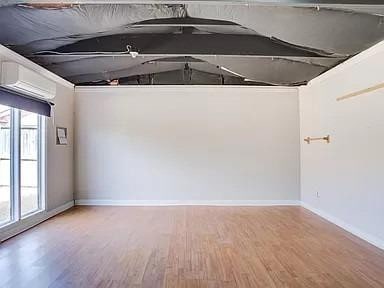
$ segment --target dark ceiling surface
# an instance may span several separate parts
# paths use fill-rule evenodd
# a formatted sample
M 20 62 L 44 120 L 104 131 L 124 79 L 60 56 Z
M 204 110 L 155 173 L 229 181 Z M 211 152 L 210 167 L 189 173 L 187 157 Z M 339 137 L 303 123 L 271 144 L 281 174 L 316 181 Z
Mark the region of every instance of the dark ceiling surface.
M 118 80 L 120 84 L 161 84 L 274 85 L 293 86 L 303 84 L 358 53 L 368 48 L 384 39 L 384 3 L 366 3 L 362 0 L 337 1 L 340 5 L 311 6 L 313 1 L 296 1 L 310 5 L 304 6 L 247 3 L 214 4 L 190 1 L 185 4 L 142 4 L 23 4 L 19 1 L 7 1 L 0 3 L 0 43 L 78 85 L 107 85 L 113 80 Z M 296 2 L 290 0 L 276 2 Z

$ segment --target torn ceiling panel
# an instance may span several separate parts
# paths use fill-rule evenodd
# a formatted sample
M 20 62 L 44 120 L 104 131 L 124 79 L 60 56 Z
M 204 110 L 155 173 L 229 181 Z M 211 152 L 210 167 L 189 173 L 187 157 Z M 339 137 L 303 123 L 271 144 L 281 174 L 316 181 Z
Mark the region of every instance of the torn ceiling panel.
M 187 71 L 183 70 L 173 71 L 166 73 L 160 73 L 156 75 L 154 81 L 160 83 L 168 84 L 172 84 L 176 83 L 181 84 L 207 85 L 213 83 L 217 85 L 225 84 L 234 85 L 242 83 L 242 80 L 235 77 L 230 76 L 220 77 L 219 75 L 208 73 L 201 71 L 191 69 L 191 70 Z
M 203 61 L 201 62 L 197 62 L 189 63 L 189 65 L 191 68 L 192 69 L 203 72 L 225 76 L 229 76 L 234 77 L 241 78 L 228 71 L 226 71 L 220 68 L 220 66 L 212 64 L 208 62 Z
M 242 77 L 257 82 L 262 82 L 274 85 L 295 85 L 305 83 L 310 78 L 314 78 L 328 69 L 321 66 L 309 64 L 288 59 L 276 58 L 272 58 L 238 57 L 235 62 L 227 57 L 198 56 L 197 58 L 217 66 L 221 67 L 227 71 L 232 71 Z
M 143 5 L 137 4 L 117 5 L 75 5 L 71 8 L 61 9 L 40 9 L 15 6 L 4 7 L 0 9 L 0 26 L 4 29 L 0 35 L 0 43 L 23 46 L 18 49 L 30 48 L 34 52 L 39 50 L 50 50 L 82 40 L 104 35 L 127 33 L 141 33 L 139 27 L 134 28 L 130 26 L 138 22 L 154 19 L 192 17 L 234 22 L 242 27 L 249 28 L 240 31 L 252 31 L 268 37 L 273 37 L 292 44 L 340 55 L 353 55 L 381 40 L 384 33 L 383 17 L 364 13 L 356 13 L 348 11 L 326 9 L 285 7 L 248 5 L 216 5 L 198 4 L 176 5 Z M 223 32 L 223 28 L 206 26 L 197 28 L 207 32 Z M 162 26 L 160 30 L 156 31 L 160 27 L 153 26 L 153 33 L 172 32 L 174 27 L 168 27 Z M 14 19 L 19 19 L 15 26 Z
M 20 45 L 13 45 L 13 49 L 22 53 L 34 53 L 44 51 L 48 51 L 67 45 L 71 44 L 84 39 L 94 38 L 96 36 L 93 34 L 83 34 L 67 37 L 69 36 L 60 37 L 52 39 L 47 39 L 39 40 Z M 98 37 L 108 35 L 126 33 L 126 34 L 133 33 L 131 34 L 137 33 L 144 34 L 173 33 L 177 32 L 177 28 L 171 27 L 145 28 L 138 28 L 122 27 L 112 31 L 102 32 L 98 32 L 97 35 Z
M 11 6 L 0 8 L 0 26 L 3 30 L 0 34 L 0 43 L 14 45 L 21 45 L 28 46 L 27 43 L 35 43 L 39 41 L 44 41 L 50 44 L 47 48 L 52 49 L 84 39 L 95 37 L 98 34 L 108 33 L 109 34 L 121 33 L 127 25 L 146 20 L 161 18 L 183 17 L 186 13 L 182 5 L 116 5 L 109 4 L 105 5 L 76 5 L 71 8 L 61 9 L 42 9 L 30 8 L 23 6 Z
M 158 57 L 146 57 L 140 56 L 133 58 L 129 56 L 125 57 L 116 57 L 98 56 L 100 57 L 84 58 L 74 61 L 70 61 L 45 65 L 46 68 L 53 72 L 66 78 L 69 76 L 86 74 L 93 73 L 101 73 L 118 70 L 129 69 L 140 64 L 157 59 Z M 41 63 L 40 60 L 37 60 L 38 63 Z
M 96 81 L 117 79 L 126 77 L 135 76 L 154 74 L 163 72 L 183 69 L 185 65 L 184 63 L 173 62 L 163 63 L 148 62 L 146 63 L 142 63 L 132 67 L 125 69 L 116 70 L 101 72 L 92 73 L 77 75 L 73 75 L 66 78 L 75 83 L 80 83 Z
M 101 56 L 97 55 L 60 55 L 54 54 L 56 55 L 30 55 L 29 57 L 32 61 L 37 63 L 45 67 L 47 67 L 50 65 L 62 63 L 67 62 L 74 62 L 86 59 L 97 58 Z
M 289 7 L 315 7 L 348 11 L 384 16 L 384 0 L 339 0 L 335 1 L 329 0 L 325 1 L 319 0 L 248 0 L 246 3 L 240 0 L 238 1 L 217 1 L 205 0 L 207 1 L 195 0 L 182 1 L 174 0 L 167 1 L 151 0 L 145 1 L 139 0 L 121 0 L 114 2 L 117 4 L 150 4 L 185 4 L 187 3 L 208 4 L 223 5 L 233 5 L 239 2 L 239 5 L 261 5 Z M 12 6 L 18 4 L 26 7 L 53 10 L 71 8 L 76 5 L 97 4 L 112 4 L 113 1 L 97 0 L 63 0 L 59 1 L 43 0 L 2 0 L 0 3 L 0 7 Z
M 170 58 L 162 58 L 138 55 L 135 59 L 127 55 L 113 57 L 105 56 L 101 56 L 89 58 L 83 58 L 82 60 L 61 62 L 60 65 L 46 65 L 47 68 L 61 75 L 76 84 L 87 82 L 116 79 L 136 75 L 152 74 L 167 71 L 181 69 L 187 64 L 190 68 L 204 72 L 220 75 L 237 77 L 243 79 L 248 79 L 256 82 L 267 83 L 274 85 L 296 85 L 307 81 L 327 70 L 331 66 L 336 65 L 336 61 L 341 59 L 331 59 L 303 58 L 271 58 L 247 57 L 239 56 L 235 57 L 227 56 L 202 56 Z M 46 62 L 45 57 L 49 57 L 52 62 L 52 57 L 64 57 L 62 56 L 49 56 L 36 56 L 38 63 Z M 320 59 L 324 59 L 322 64 Z M 314 61 L 319 63 L 310 63 Z
M 321 66 L 327 69 L 329 69 L 339 64 L 347 59 L 347 57 L 332 57 L 334 58 L 318 57 L 280 57 L 280 59 L 288 59 L 296 62 L 300 62 L 313 65 Z
M 281 6 L 314 6 L 318 5 L 322 7 L 337 7 L 360 6 L 367 7 L 371 6 L 384 5 L 384 0 L 336 0 L 338 1 L 330 0 L 248 0 L 247 3 Z M 74 3 L 77 4 L 103 4 L 113 1 L 99 0 L 62 0 L 58 1 L 48 0 L 2 0 L 0 6 L 4 6 L 17 4 L 28 3 L 30 5 L 42 7 L 51 7 L 57 5 L 70 5 Z M 217 1 L 205 0 L 207 1 L 197 0 L 190 0 L 186 1 L 174 0 L 163 1 L 159 0 L 120 0 L 116 2 L 123 4 L 141 3 L 145 4 L 162 3 L 166 2 L 171 3 L 200 2 L 198 3 L 204 2 L 227 3 L 232 4 L 237 2 L 244 3 L 243 1 L 226 1 L 228 0 Z
M 79 41 L 86 39 L 98 37 L 104 38 L 112 35 L 119 34 L 132 35 L 133 38 L 136 35 L 142 35 L 144 36 L 162 34 L 177 34 L 182 33 L 185 27 L 194 27 L 194 30 L 208 33 L 235 34 L 239 35 L 244 34 L 248 34 L 252 35 L 257 34 L 255 31 L 242 27 L 237 24 L 225 21 L 211 21 L 204 19 L 186 18 L 159 18 L 133 23 L 107 31 L 101 32 L 97 32 L 96 35 L 81 34 L 71 37 L 66 36 L 49 39 L 38 40 L 22 45 L 13 46 L 15 50 L 32 53 L 51 50 L 78 42 Z M 206 22 L 202 24 L 200 21 Z M 209 31 L 204 31 L 209 29 Z
M 180 18 L 162 18 L 144 21 L 132 25 L 130 26 L 136 28 L 141 27 L 193 27 L 201 31 L 205 31 L 210 33 L 233 34 L 258 34 L 254 31 L 243 27 L 236 23 L 230 21 L 216 20 L 198 18 L 186 17 Z
M 143 55 L 162 55 L 166 54 L 185 55 L 243 55 L 276 56 L 309 57 L 323 56 L 324 55 L 300 47 L 296 47 L 259 35 L 215 34 L 181 33 L 175 34 L 169 33 L 167 34 L 122 34 L 98 37 L 81 41 L 61 47 L 51 52 L 64 54 L 83 53 L 91 54 L 94 53 L 126 53 L 131 49 Z
M 200 2 L 195 4 L 191 1 L 186 4 L 175 4 L 81 5 L 15 5 L 0 8 L 0 42 L 63 77 L 77 84 L 107 82 L 114 79 L 152 78 L 152 83 L 160 84 L 201 83 L 221 84 L 235 83 L 241 85 L 251 84 L 294 85 L 306 82 L 355 54 L 384 39 L 383 17 L 369 13 L 351 12 L 356 6 L 345 5 L 340 9 L 267 5 L 241 4 L 216 5 Z M 200 80 L 190 81 L 183 77 L 172 80 L 172 75 L 178 77 L 187 73 L 194 73 L 195 77 L 207 77 L 207 81 Z M 363 6 L 379 12 L 384 6 L 371 6 Z
M 140 77 L 135 76 L 131 77 L 121 78 L 120 80 L 120 84 L 125 85 L 193 85 L 263 85 L 265 86 L 269 84 L 263 83 L 248 82 L 237 77 L 229 76 L 223 76 L 193 69 L 187 70 L 183 69 L 181 70 L 177 70 L 162 72 L 156 74 L 144 75 Z
M 226 76 L 234 76 L 233 74 L 223 71 L 216 65 L 193 58 L 185 59 L 180 58 L 178 59 L 163 58 L 159 59 L 155 59 L 152 57 L 141 57 L 140 60 L 136 61 L 138 57 L 133 59 L 128 56 L 121 58 L 126 58 L 126 61 L 132 61 L 125 69 L 120 69 L 118 65 L 108 71 L 104 71 L 92 70 L 92 73 L 77 74 L 74 71 L 72 75 L 65 76 L 67 79 L 76 83 L 90 82 L 93 81 L 109 80 L 128 77 L 136 75 L 142 75 L 153 74 L 168 71 L 184 69 L 186 66 L 192 69 L 198 70 L 209 73 Z
M 384 33 L 384 22 L 383 17 L 374 15 L 337 10 L 327 9 L 284 7 L 259 6 L 253 5 L 226 5 L 220 6 L 214 5 L 186 4 L 187 16 L 194 17 L 212 19 L 218 19 L 230 21 L 237 23 L 244 27 L 251 29 L 262 35 L 269 37 L 273 37 L 295 45 L 321 50 L 325 52 L 340 55 L 353 55 L 369 47 L 383 39 Z

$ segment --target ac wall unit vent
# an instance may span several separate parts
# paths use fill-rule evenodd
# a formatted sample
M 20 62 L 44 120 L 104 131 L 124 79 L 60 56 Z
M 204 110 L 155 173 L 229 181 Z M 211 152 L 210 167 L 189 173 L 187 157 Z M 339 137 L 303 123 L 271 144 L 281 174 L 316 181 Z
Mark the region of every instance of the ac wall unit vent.
M 13 62 L 2 62 L 1 84 L 2 86 L 15 91 L 34 97 L 45 100 L 50 100 L 54 98 L 56 94 L 56 83 L 21 65 L 17 63 Z

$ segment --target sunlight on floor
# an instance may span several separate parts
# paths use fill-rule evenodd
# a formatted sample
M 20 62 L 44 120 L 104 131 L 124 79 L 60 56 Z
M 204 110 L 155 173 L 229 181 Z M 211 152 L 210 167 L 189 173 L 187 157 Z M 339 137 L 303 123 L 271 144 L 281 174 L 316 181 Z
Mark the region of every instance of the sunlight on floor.
M 22 215 L 26 214 L 30 212 L 38 210 L 38 188 L 32 188 L 28 187 L 28 188 L 23 187 L 21 195 L 22 197 L 21 201 L 22 205 Z M 10 198 L 9 187 L 0 187 L 0 227 L 2 223 L 9 222 L 10 218 Z

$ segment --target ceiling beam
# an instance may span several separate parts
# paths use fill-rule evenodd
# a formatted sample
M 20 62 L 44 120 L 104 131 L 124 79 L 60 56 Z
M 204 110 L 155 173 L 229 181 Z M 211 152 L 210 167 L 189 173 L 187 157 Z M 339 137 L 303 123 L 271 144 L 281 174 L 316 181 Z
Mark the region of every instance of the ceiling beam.
M 324 55 L 302 48 L 290 45 L 259 35 L 216 34 L 122 34 L 120 35 L 114 35 L 98 37 L 79 41 L 75 43 L 58 48 L 52 53 L 75 54 L 81 54 L 128 53 L 128 47 L 133 51 L 137 52 L 141 55 L 197 55 L 240 55 L 244 56 L 251 55 L 274 57 L 324 57 Z

